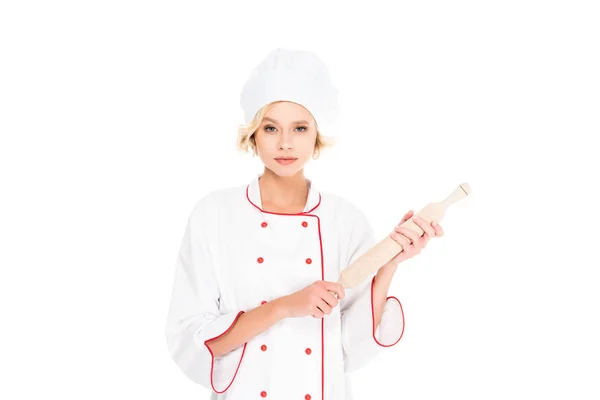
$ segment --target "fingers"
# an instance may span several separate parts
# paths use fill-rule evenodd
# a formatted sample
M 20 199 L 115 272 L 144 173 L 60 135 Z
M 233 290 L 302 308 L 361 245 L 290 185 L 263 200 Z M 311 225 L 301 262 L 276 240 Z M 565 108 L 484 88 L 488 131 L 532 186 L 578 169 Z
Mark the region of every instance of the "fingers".
M 440 225 L 434 220 L 430 223 L 420 216 L 414 214 L 411 209 L 405 216 L 406 220 L 413 218 L 412 219 L 413 223 L 419 227 L 423 232 L 415 232 L 417 228 L 413 226 L 413 229 L 401 226 L 405 222 L 404 218 L 398 226 L 397 225 L 389 236 L 394 240 L 401 246 L 402 246 L 403 252 L 401 252 L 392 259 L 392 262 L 399 262 L 418 254 L 427 244 L 431 237 L 442 236 L 444 233 Z
M 436 235 L 437 236 L 443 236 L 444 234 L 444 232 L 441 226 L 435 221 L 434 222 L 433 220 L 432 225 L 435 231 Z
M 403 249 L 408 249 L 410 246 L 410 239 L 398 232 L 397 230 L 406 230 L 406 228 L 402 228 L 396 227 L 395 229 L 396 231 L 391 233 L 390 236 L 395 241 L 402 246 Z
M 405 227 L 401 227 L 397 226 L 394 229 L 396 234 L 397 233 L 401 235 L 401 236 L 405 237 L 409 244 L 416 243 L 418 239 L 419 241 L 420 235 L 412 230 Z
M 325 314 L 317 307 L 315 306 L 312 312 L 312 316 L 315 318 L 323 318 Z
M 409 210 L 404 216 L 400 222 L 399 225 L 400 225 L 408 220 L 414 215 L 414 211 L 413 210 Z
M 436 235 L 436 231 L 434 227 L 429 223 L 422 218 L 418 216 L 413 217 L 413 222 L 419 226 L 424 232 L 425 233 L 430 236 L 434 236 Z
M 321 299 L 327 303 L 330 307 L 334 307 L 338 305 L 339 302 L 338 298 L 335 297 L 336 293 L 334 292 L 328 291 L 324 289 L 321 295 Z
M 344 287 L 340 284 L 336 282 L 322 281 L 320 281 L 325 289 L 329 290 L 327 291 L 333 292 L 337 295 L 337 299 L 339 300 L 343 299 L 345 295 L 345 291 Z
M 317 302 L 316 307 L 323 313 L 328 315 L 331 314 L 332 310 L 332 306 L 331 308 L 324 300 L 320 299 Z
M 332 312 L 333 308 L 337 306 L 339 302 L 345 295 L 345 290 L 343 286 L 337 282 L 321 281 L 316 281 L 315 291 L 313 294 L 313 301 L 314 303 L 312 311 L 312 316 L 316 318 L 322 318 Z

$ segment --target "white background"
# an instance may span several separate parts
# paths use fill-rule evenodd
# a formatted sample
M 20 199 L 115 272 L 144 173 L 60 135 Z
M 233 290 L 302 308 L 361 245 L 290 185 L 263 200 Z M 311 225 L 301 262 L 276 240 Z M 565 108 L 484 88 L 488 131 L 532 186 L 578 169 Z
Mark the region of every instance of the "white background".
M 208 399 L 209 392 L 186 378 L 168 356 L 164 331 L 176 256 L 188 215 L 197 200 L 213 189 L 244 184 L 263 168 L 258 159 L 235 151 L 236 128 L 243 121 L 238 94 L 251 69 L 277 46 L 314 51 L 326 62 L 341 93 L 342 112 L 337 146 L 307 166 L 305 173 L 321 188 L 345 196 L 366 211 L 380 237 L 388 234 L 405 212 L 442 199 L 460 183 L 469 182 L 474 193 L 448 211 L 442 225 L 447 235 L 430 243 L 423 253 L 401 265 L 389 291 L 403 303 L 407 325 L 402 341 L 352 377 L 356 399 L 600 399 L 598 240 L 598 144 L 600 104 L 599 14 L 592 1 L 454 1 L 422 2 L 260 1 L 245 2 L 151 1 L 4 1 L 0 7 L 0 308 L 0 398 L 125 399 Z

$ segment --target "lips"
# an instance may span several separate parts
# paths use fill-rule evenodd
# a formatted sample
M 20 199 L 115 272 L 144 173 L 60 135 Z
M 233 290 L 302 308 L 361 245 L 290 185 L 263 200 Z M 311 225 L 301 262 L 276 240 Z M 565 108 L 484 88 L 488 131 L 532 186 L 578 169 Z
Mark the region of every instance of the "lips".
M 298 158 L 281 157 L 277 157 L 279 158 L 275 158 L 275 159 L 279 164 L 284 165 L 288 165 L 294 163 L 297 159 Z

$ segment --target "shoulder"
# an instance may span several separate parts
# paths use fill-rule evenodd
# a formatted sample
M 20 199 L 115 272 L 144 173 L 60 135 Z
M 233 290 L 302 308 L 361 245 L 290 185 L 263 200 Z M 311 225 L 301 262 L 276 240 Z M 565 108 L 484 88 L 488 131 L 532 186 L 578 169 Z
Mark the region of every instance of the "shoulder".
M 233 207 L 238 207 L 240 202 L 246 200 L 246 191 L 247 185 L 238 185 L 214 189 L 208 192 L 197 200 L 196 201 L 193 206 L 190 215 L 190 219 L 195 220 L 202 220 L 209 221 L 217 217 L 221 210 Z
M 367 213 L 354 201 L 335 193 L 324 191 L 326 192 L 321 191 L 322 199 L 322 204 L 327 212 L 331 212 L 335 214 L 336 218 L 342 220 L 351 227 L 357 225 L 368 225 Z
M 336 208 L 345 213 L 358 214 L 362 214 L 363 210 L 352 200 L 333 192 L 325 191 L 320 191 L 322 198 L 323 203 Z

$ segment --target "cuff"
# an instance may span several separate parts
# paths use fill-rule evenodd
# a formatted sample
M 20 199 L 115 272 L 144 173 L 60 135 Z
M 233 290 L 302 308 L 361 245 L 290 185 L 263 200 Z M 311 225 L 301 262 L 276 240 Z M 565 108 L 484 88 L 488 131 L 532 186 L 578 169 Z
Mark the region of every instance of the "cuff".
M 394 296 L 387 297 L 379 326 L 375 329 L 373 298 L 373 288 L 375 275 L 359 296 L 356 301 L 342 316 L 342 339 L 345 356 L 345 371 L 351 372 L 363 367 L 367 364 L 386 348 L 393 346 L 399 342 L 404 332 L 404 316 L 401 302 Z
M 401 303 L 396 297 L 392 296 L 387 297 L 386 301 L 379 325 L 373 333 L 373 340 L 379 345 L 383 347 L 391 347 L 398 343 L 404 332 L 404 315 Z M 371 305 L 372 325 L 374 328 L 375 321 L 373 303 L 371 299 Z
M 216 340 L 230 330 L 244 311 L 239 311 L 220 315 L 209 323 L 203 328 L 197 331 L 194 339 L 197 345 L 206 352 L 206 365 L 210 360 L 210 366 L 209 379 L 212 390 L 216 393 L 221 394 L 228 390 L 234 381 L 240 366 L 248 343 L 216 358 L 207 344 L 211 341 Z

